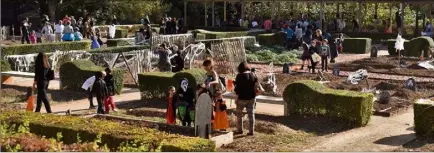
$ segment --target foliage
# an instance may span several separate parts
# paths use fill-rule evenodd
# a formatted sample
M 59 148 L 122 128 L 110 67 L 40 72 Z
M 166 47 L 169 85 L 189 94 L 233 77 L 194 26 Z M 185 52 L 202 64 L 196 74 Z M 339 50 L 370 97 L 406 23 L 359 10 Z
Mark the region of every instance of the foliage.
M 247 53 L 246 57 L 248 62 L 254 62 L 258 61 L 263 62 L 272 62 L 275 64 L 282 64 L 286 63 L 297 62 L 299 58 L 302 54 L 296 50 L 288 50 L 284 47 L 280 46 L 273 46 L 269 47 L 263 46 L 261 47 L 250 47 L 246 48 L 247 52 Z
M 167 97 L 168 89 L 169 86 L 173 86 L 175 82 L 173 80 L 174 73 L 168 72 L 167 73 L 161 72 L 146 72 L 148 73 L 143 73 L 138 75 L 139 84 L 139 88 L 141 92 L 143 100 L 144 99 L 162 99 Z
M 265 33 L 264 31 L 242 31 L 226 32 L 210 31 L 202 29 L 198 29 L 194 31 L 197 33 L 200 33 L 205 35 L 205 39 L 216 39 L 229 38 L 238 37 L 251 36 L 255 36 L 255 37 L 260 34 Z
M 410 40 L 405 40 L 404 45 L 404 50 L 401 54 L 405 56 L 414 57 L 420 57 L 421 55 L 422 50 L 424 54 L 424 57 L 429 57 L 429 49 L 434 47 L 434 42 L 432 38 L 424 36 L 420 37 L 414 38 L 409 41 Z M 387 41 L 388 49 L 388 51 L 390 55 L 397 55 L 398 53 L 397 51 L 396 53 L 395 44 L 396 40 L 392 39 L 391 39 Z
M 422 136 L 434 136 L 434 109 L 432 101 L 426 100 L 422 100 L 415 102 L 413 106 L 414 108 L 414 121 L 415 131 L 417 135 Z
M 285 89 L 283 94 L 283 98 L 288 104 L 289 110 L 291 114 L 312 115 L 323 115 L 338 118 L 345 121 L 350 125 L 358 127 L 366 125 L 369 121 L 372 114 L 373 100 L 373 95 L 369 93 L 365 93 L 343 90 L 336 90 L 325 87 L 324 85 L 318 82 L 310 80 L 302 80 L 288 85 Z
M 371 51 L 371 39 L 369 38 L 348 38 L 344 40 L 343 45 L 343 52 L 348 53 L 363 54 L 367 53 Z
M 49 114 L 43 114 L 20 111 L 6 111 L 1 113 L 1 120 L 10 125 L 15 126 L 19 126 L 26 122 L 29 123 L 30 132 L 38 135 L 42 135 L 48 138 L 56 138 L 58 132 L 62 132 L 62 142 L 66 144 L 71 144 L 83 141 L 85 142 L 97 140 L 95 142 L 101 146 L 105 145 L 113 151 L 120 150 L 131 150 L 143 152 L 148 151 L 162 151 L 162 148 L 167 148 L 174 147 L 173 150 L 183 150 L 204 151 L 215 150 L 215 143 L 209 140 L 198 138 L 187 138 L 183 136 L 162 132 L 152 129 L 123 124 L 116 122 L 85 118 L 81 118 L 70 116 L 61 116 Z M 168 144 L 163 142 L 178 142 L 181 144 Z M 13 130 L 16 128 L 11 128 L 7 130 Z
M 7 60 L 0 60 L 0 72 L 2 72 L 11 71 L 12 69 L 11 70 L 11 65 L 9 64 Z
M 173 77 L 175 83 L 175 88 L 179 89 L 180 85 L 180 80 L 184 78 L 188 79 L 189 83 L 189 86 L 194 90 L 192 91 L 196 91 L 196 88 L 197 84 L 200 84 L 205 82 L 205 78 L 206 74 L 205 70 L 201 69 L 187 69 L 189 70 L 184 70 L 175 74 Z
M 278 45 L 283 46 L 285 44 L 286 38 L 286 33 L 284 32 L 275 32 L 277 33 L 260 34 L 259 34 L 257 38 L 260 45 L 269 46 L 273 46 Z
M 108 53 L 113 53 L 128 52 L 136 50 L 141 50 L 148 49 L 151 47 L 148 45 L 139 45 L 135 46 L 123 46 L 113 47 L 103 48 L 93 49 L 85 50 L 92 53 L 105 53 L 110 52 Z
M 396 33 L 392 33 L 374 32 L 344 32 L 347 36 L 355 38 L 370 38 L 372 41 L 372 43 L 378 44 L 382 42 L 386 41 L 389 39 L 394 39 L 396 38 L 398 34 Z M 407 39 L 413 37 L 410 35 L 405 35 L 402 37 Z M 334 36 L 336 34 L 335 32 Z
M 49 52 L 53 52 L 57 50 L 63 51 L 76 50 L 81 50 L 90 49 L 91 43 L 90 41 L 75 41 L 71 42 L 61 42 L 55 43 L 35 44 L 24 44 L 5 46 L 1 46 L 2 56 L 3 57 L 7 55 L 17 55 L 28 54 L 32 54 L 40 52 L 48 53 Z
M 105 70 L 104 69 L 104 68 L 97 66 L 93 63 L 91 61 L 85 60 L 75 60 L 77 61 L 70 62 L 63 64 L 60 68 L 60 74 L 61 88 L 64 89 L 68 89 L 73 90 L 80 91 L 84 90 L 81 87 L 84 82 L 90 77 L 94 75 L 96 72 Z M 113 71 L 112 69 L 112 74 L 115 81 L 115 90 L 117 94 L 121 94 L 123 86 L 123 82 L 125 71 L 123 70 L 118 69 L 114 69 Z
M 259 60 L 257 55 L 253 54 L 246 54 L 246 58 L 247 62 L 258 62 Z
M 122 46 L 126 46 L 130 45 L 130 41 L 125 39 L 107 39 L 106 43 L 107 45 L 107 47 L 113 47 Z
M 128 30 L 126 29 L 116 29 L 115 32 L 115 37 L 113 38 L 127 38 L 128 34 Z

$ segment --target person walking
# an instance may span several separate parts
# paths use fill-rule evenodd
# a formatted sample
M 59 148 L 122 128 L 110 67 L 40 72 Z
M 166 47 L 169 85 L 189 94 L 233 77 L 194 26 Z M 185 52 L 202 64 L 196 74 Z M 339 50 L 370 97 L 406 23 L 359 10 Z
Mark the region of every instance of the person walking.
M 113 111 L 116 112 L 117 112 L 117 110 L 114 103 L 113 97 L 115 94 L 115 81 L 113 77 L 111 69 L 107 67 L 105 70 L 106 76 L 104 79 L 104 81 L 106 84 L 108 91 L 108 95 L 106 99 L 105 97 L 104 103 L 105 109 L 105 113 L 108 114 L 110 109 L 109 106 L 110 106 Z
M 21 41 L 23 45 L 25 40 L 28 43 L 26 44 L 30 44 L 30 40 L 29 37 L 30 33 L 29 32 L 29 28 L 30 24 L 29 23 L 28 24 L 29 20 L 27 17 L 23 22 L 21 28 L 22 36 Z
M 171 72 L 172 70 L 172 66 L 170 62 L 170 58 L 169 55 L 171 54 L 169 48 L 168 50 L 165 43 L 161 44 L 159 48 L 153 53 L 158 54 L 159 54 L 159 58 L 158 67 L 161 73 L 162 72 Z
M 64 41 L 74 41 L 74 34 L 73 34 L 74 32 L 73 27 L 72 27 L 70 22 L 68 21 L 64 27 L 62 39 Z
M 53 30 L 49 22 L 46 22 L 44 27 L 43 28 L 41 33 L 42 33 L 44 34 L 46 39 L 45 41 L 48 42 L 53 42 L 52 33 L 53 35 Z
M 57 25 L 56 23 L 55 30 L 55 41 L 57 42 L 61 42 L 62 40 L 62 36 L 64 28 L 63 21 L 61 20 L 60 19 Z
M 255 114 L 256 96 L 258 93 L 259 84 L 258 79 L 255 74 L 250 71 L 250 68 L 246 62 L 241 62 L 238 67 L 238 73 L 235 80 L 235 88 L 234 90 L 237 96 L 235 101 L 236 105 L 236 113 L 237 119 L 236 132 L 233 134 L 243 134 L 243 113 L 244 107 L 247 111 L 249 123 L 249 131 L 247 135 L 252 136 L 254 133 L 255 117 L 254 112 Z
M 52 113 L 50 104 L 48 100 L 47 94 L 47 90 L 48 88 L 50 79 L 48 75 L 49 72 L 51 67 L 48 61 L 48 57 L 43 53 L 39 52 L 36 58 L 35 65 L 35 74 L 34 81 L 32 89 L 34 89 L 31 91 L 34 91 L 36 85 L 37 93 L 37 102 L 35 112 L 40 112 L 41 106 L 43 102 L 47 113 Z
M 95 77 L 96 77 L 95 83 L 93 85 L 92 90 L 92 94 L 94 94 L 96 96 L 98 105 L 97 112 L 97 114 L 105 114 L 103 107 L 103 103 L 106 98 L 108 98 L 109 94 L 109 92 L 107 88 L 106 84 L 104 80 L 104 78 L 106 75 L 104 71 L 100 71 L 102 72 L 97 72 Z
M 89 108 L 91 109 L 95 108 L 94 104 L 93 103 L 93 99 L 92 88 L 94 83 L 96 79 L 94 78 L 96 78 L 96 74 L 92 76 L 85 81 L 82 86 L 82 89 L 86 90 L 86 91 L 88 95 L 88 99 L 90 104 Z

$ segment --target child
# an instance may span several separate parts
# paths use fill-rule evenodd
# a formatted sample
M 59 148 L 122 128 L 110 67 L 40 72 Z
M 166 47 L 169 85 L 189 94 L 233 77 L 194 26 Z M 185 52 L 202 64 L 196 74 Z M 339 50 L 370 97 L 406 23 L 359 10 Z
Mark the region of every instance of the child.
M 32 44 L 36 44 L 36 38 L 37 40 L 36 36 L 36 32 L 33 30 L 31 33 L 29 38 Z
M 311 64 L 310 64 L 311 66 L 307 68 L 309 68 L 309 72 L 310 71 L 313 73 L 315 73 L 315 68 L 317 64 L 317 60 L 316 62 L 315 59 L 313 57 L 314 54 L 317 54 L 318 50 L 316 46 L 316 41 L 314 40 L 311 41 L 311 46 L 309 48 L 309 52 Z
M 305 63 L 307 62 L 308 64 L 308 67 L 310 67 L 310 64 L 308 63 L 310 58 L 312 57 L 310 57 L 311 55 L 309 53 L 309 48 L 308 44 L 306 44 L 303 40 L 302 48 L 303 46 L 303 52 L 301 57 L 302 63 L 301 70 L 305 69 L 304 68 Z
M 221 90 L 218 90 L 216 93 L 216 100 L 214 104 L 215 118 L 213 126 L 214 131 L 215 130 L 222 130 L 224 131 L 229 128 L 229 122 L 228 120 L 226 111 L 227 107 L 225 103 L 226 103 L 223 99 Z
M 194 104 L 195 96 L 194 92 L 189 86 L 188 80 L 186 78 L 182 78 L 180 84 L 180 89 L 178 89 L 174 98 L 174 102 L 177 103 L 178 107 L 178 115 L 181 121 L 183 126 L 191 126 L 191 122 L 195 119 L 191 117 L 193 117 L 195 107 Z
M 171 86 L 170 88 L 169 86 L 168 97 L 168 103 L 166 115 L 166 123 L 168 124 L 172 124 L 172 125 L 176 124 L 176 104 L 174 100 L 173 102 L 173 98 L 175 94 L 175 87 Z
M 329 48 L 327 39 L 325 39 L 322 41 L 322 45 L 320 47 L 321 64 L 322 68 L 322 72 L 326 71 L 327 73 L 328 71 L 328 59 L 330 56 L 330 46 Z
M 104 100 L 109 96 L 108 90 L 105 81 L 104 83 L 104 78 L 106 74 L 104 73 L 106 72 L 102 71 L 96 74 L 96 79 L 93 85 L 92 90 L 92 92 L 95 96 L 96 94 L 97 101 L 98 103 L 97 114 L 104 114 L 103 105 Z
M 74 35 L 74 39 L 75 41 L 79 41 L 83 40 L 83 36 L 80 32 L 78 27 L 76 27 L 75 30 Z
M 97 41 L 101 47 L 102 46 L 103 46 L 104 43 L 103 42 L 101 39 L 100 29 L 98 28 L 96 28 L 95 33 Z
M 37 43 L 42 43 L 42 39 L 43 33 L 42 35 L 41 30 L 37 30 L 36 35 L 37 39 Z
M 117 110 L 115 107 L 115 105 L 113 99 L 114 94 L 115 96 L 114 81 L 112 73 L 111 75 L 111 70 L 110 68 L 106 68 L 105 70 L 106 76 L 104 79 L 105 82 L 108 90 L 108 97 L 104 100 L 105 112 L 107 114 L 108 114 L 110 109 L 109 108 L 109 104 L 114 112 L 118 111 Z
M 336 39 L 337 44 L 336 42 L 338 53 L 342 53 L 343 49 L 342 43 L 343 45 L 344 38 L 342 33 L 340 33 L 339 36 L 340 37 Z
M 91 49 L 96 49 L 101 47 L 97 40 L 97 37 L 95 36 L 90 37 L 92 38 Z

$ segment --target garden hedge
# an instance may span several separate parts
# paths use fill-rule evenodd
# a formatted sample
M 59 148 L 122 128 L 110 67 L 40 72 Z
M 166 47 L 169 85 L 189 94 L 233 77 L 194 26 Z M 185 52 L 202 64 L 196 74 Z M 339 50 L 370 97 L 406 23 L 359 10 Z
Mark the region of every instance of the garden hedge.
M 265 31 L 243 31 L 221 32 L 211 31 L 200 29 L 195 30 L 196 33 L 200 33 L 205 35 L 205 39 L 214 39 L 229 38 L 238 37 L 249 36 L 253 36 L 257 37 L 260 33 L 261 34 L 265 33 Z
M 112 47 L 123 46 L 127 46 L 131 45 L 130 43 L 131 41 L 127 39 L 124 39 L 120 38 L 118 39 L 107 39 L 106 43 L 107 45 L 107 47 Z
M 371 39 L 373 43 L 380 43 L 389 39 L 394 39 L 396 38 L 398 34 L 397 33 L 393 33 L 375 32 L 345 32 L 343 33 L 349 36 L 349 37 L 360 38 L 369 38 Z M 413 37 L 410 35 L 404 35 L 404 38 L 408 39 Z
M 256 38 L 253 36 L 245 36 L 241 37 L 233 37 L 236 38 L 240 38 L 244 39 L 244 47 L 255 47 L 256 42 Z
M 0 66 L 0 72 L 12 71 L 11 66 L 8 62 L 8 61 L 1 59 L 3 60 L 0 60 L 1 64 L 0 62 L 1 65 Z
M 302 80 L 290 84 L 284 89 L 283 98 L 288 104 L 288 109 L 291 114 L 312 115 L 322 115 L 341 119 L 348 123 L 349 125 L 357 127 L 364 126 L 368 123 L 372 114 L 373 102 L 373 95 L 369 93 L 365 93 L 343 90 L 336 90 L 325 87 L 323 84 L 310 80 Z
M 102 71 L 106 68 L 96 66 L 92 61 L 86 60 L 77 60 L 72 62 L 68 62 L 64 64 L 60 67 L 60 73 L 61 89 L 67 89 L 80 91 L 84 89 L 81 88 L 82 85 L 87 79 L 95 74 L 95 72 Z M 113 69 L 112 72 L 115 82 L 115 90 L 118 95 L 122 92 L 123 84 L 123 78 L 125 71 L 123 70 L 117 69 Z
M 116 29 L 115 34 L 115 38 L 127 38 L 128 34 L 128 30 L 126 29 Z
M 25 44 L 2 46 L 0 47 L 2 52 L 1 56 L 3 57 L 7 55 L 14 55 L 31 54 L 41 52 L 47 53 L 56 51 L 57 50 L 63 51 L 76 50 L 81 50 L 90 49 L 91 43 L 90 41 L 73 41 L 71 42 L 60 42 L 54 43 L 34 44 Z
M 434 136 L 434 102 L 430 100 L 419 100 L 415 102 L 413 106 L 414 110 L 414 119 L 415 131 L 417 135 L 424 136 Z
M 406 40 L 404 44 L 404 50 L 403 54 L 404 56 L 413 57 L 420 57 L 422 51 L 424 51 L 424 57 L 429 57 L 429 48 L 434 48 L 434 42 L 432 38 L 425 36 L 421 36 L 423 37 L 418 37 L 410 40 Z M 399 54 L 395 51 L 395 44 L 396 40 L 392 39 L 391 39 L 387 41 L 388 47 L 388 51 L 390 55 L 395 55 Z
M 173 79 L 174 73 L 168 72 L 146 72 L 148 73 L 143 73 L 138 75 L 139 84 L 139 88 L 141 92 L 143 100 L 144 99 L 162 99 L 166 97 L 168 92 L 168 87 L 175 85 Z
M 343 45 L 343 52 L 348 53 L 362 54 L 369 53 L 371 49 L 371 41 L 373 41 L 369 38 L 348 38 L 344 40 Z
M 205 79 L 206 72 L 201 69 L 190 69 L 188 70 L 184 70 L 175 74 L 168 72 L 150 72 L 139 74 L 139 87 L 142 94 L 142 99 L 159 99 L 167 97 L 168 86 L 175 86 L 176 89 L 179 89 L 180 81 L 183 78 L 188 78 L 190 87 L 195 91 L 198 83 L 204 83 Z
M 94 141 L 100 133 L 102 135 L 100 145 L 105 145 L 113 151 L 119 150 L 124 146 L 135 146 L 140 152 L 153 151 L 175 152 L 178 151 L 195 151 L 206 152 L 215 151 L 215 143 L 210 140 L 185 136 L 170 134 L 152 129 L 122 124 L 118 122 L 114 122 L 94 119 L 74 117 L 72 116 L 63 116 L 48 114 L 44 114 L 20 111 L 6 111 L 1 113 L 1 120 L 5 123 L 11 125 L 23 125 L 28 124 L 30 132 L 39 135 L 45 136 L 48 138 L 57 138 L 57 133 L 61 132 L 62 136 L 61 140 L 66 144 L 79 143 L 78 136 L 81 141 Z
M 275 33 L 260 34 L 257 36 L 258 42 L 259 44 L 265 46 L 273 46 L 277 45 L 282 46 L 285 44 L 286 40 L 286 33 L 284 32 L 277 32 Z
M 123 46 L 113 47 L 103 48 L 93 49 L 85 50 L 92 53 L 103 53 L 108 52 L 113 53 L 128 52 L 136 50 L 139 50 L 150 49 L 150 45 L 139 45 L 135 46 Z

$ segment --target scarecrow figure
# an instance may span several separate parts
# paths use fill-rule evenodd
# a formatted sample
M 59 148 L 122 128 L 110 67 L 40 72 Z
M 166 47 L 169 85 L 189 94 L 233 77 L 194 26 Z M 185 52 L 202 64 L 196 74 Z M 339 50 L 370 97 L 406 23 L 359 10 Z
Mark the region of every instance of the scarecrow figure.
M 194 119 L 194 114 L 195 106 L 194 108 L 195 94 L 192 89 L 193 88 L 189 87 L 189 83 L 187 79 L 183 78 L 180 82 L 180 89 L 178 89 L 176 94 L 175 95 L 175 100 L 174 100 L 178 105 L 178 116 L 181 121 L 183 126 L 191 126 L 191 123 Z

